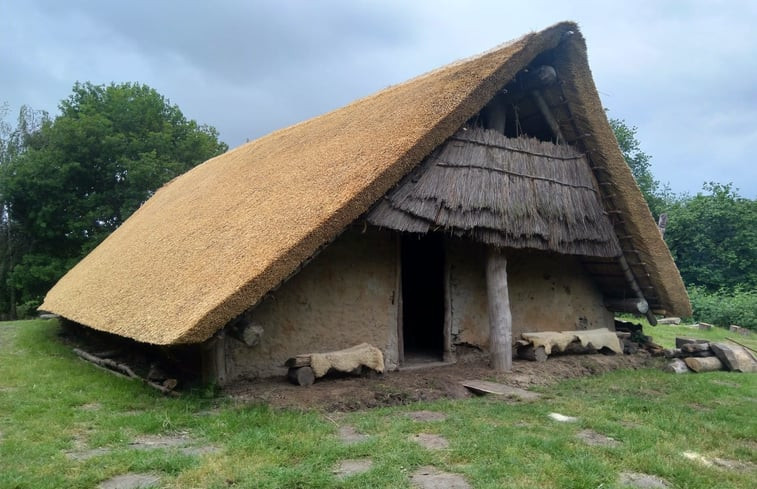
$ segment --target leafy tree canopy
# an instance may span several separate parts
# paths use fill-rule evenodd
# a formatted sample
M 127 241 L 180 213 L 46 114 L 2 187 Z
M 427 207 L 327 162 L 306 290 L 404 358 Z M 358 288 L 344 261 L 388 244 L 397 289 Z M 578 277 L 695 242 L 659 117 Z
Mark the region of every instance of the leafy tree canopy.
M 9 141 L 8 155 L 0 168 L 0 191 L 6 207 L 6 219 L 24 239 L 25 247 L 22 260 L 14 265 L 9 280 L 22 294 L 21 301 L 38 300 L 62 274 L 114 230 L 162 185 L 200 163 L 227 150 L 228 146 L 218 140 L 218 133 L 214 128 L 186 119 L 178 107 L 147 85 L 129 83 L 104 85 L 77 83 L 69 97 L 60 103 L 60 115 L 53 120 L 45 119 L 17 142 Z
M 709 183 L 704 185 L 703 191 L 692 197 L 684 196 L 671 205 L 668 212 L 669 218 L 665 236 L 685 283 L 702 286 L 711 291 L 720 289 L 757 288 L 757 201 L 739 196 L 732 184 Z

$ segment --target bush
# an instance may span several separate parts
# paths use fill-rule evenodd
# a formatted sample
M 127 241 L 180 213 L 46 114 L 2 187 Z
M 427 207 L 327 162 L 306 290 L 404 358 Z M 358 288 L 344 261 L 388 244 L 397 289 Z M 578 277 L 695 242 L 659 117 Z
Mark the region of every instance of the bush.
M 757 290 L 738 287 L 733 290 L 722 289 L 716 292 L 709 292 L 704 287 L 696 286 L 689 286 L 688 291 L 692 306 L 694 319 L 701 322 L 705 322 L 725 327 L 734 324 L 757 331 Z

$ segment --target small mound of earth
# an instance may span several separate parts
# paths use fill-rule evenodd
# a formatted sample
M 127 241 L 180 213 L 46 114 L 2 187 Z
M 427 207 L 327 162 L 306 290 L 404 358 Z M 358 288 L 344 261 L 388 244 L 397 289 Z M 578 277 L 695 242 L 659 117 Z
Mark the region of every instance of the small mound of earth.
M 324 377 L 307 387 L 296 386 L 289 383 L 284 376 L 265 379 L 238 381 L 224 388 L 223 393 L 242 402 L 260 402 L 277 407 L 346 412 L 384 406 L 408 405 L 421 401 L 464 398 L 473 396 L 460 382 L 472 379 L 482 379 L 524 389 L 535 386 L 549 385 L 565 379 L 603 373 L 619 369 L 658 368 L 664 363 L 658 358 L 650 357 L 647 352 L 631 355 L 565 355 L 550 357 L 545 363 L 514 359 L 512 373 L 496 373 L 482 359 L 431 368 L 388 372 L 376 379 L 357 377 Z
M 439 435 L 426 433 L 419 433 L 421 434 L 416 434 L 411 437 L 411 440 L 417 443 L 423 447 L 429 450 L 441 450 L 449 448 L 449 443 L 447 439 Z
M 576 435 L 579 439 L 583 440 L 586 444 L 594 446 L 603 446 L 614 447 L 619 445 L 618 441 L 610 437 L 608 437 L 592 430 L 585 429 L 581 431 Z
M 631 472 L 621 472 L 619 479 L 620 485 L 628 486 L 633 488 L 648 489 L 665 489 L 671 487 L 669 483 L 663 479 L 653 475 Z
M 422 422 L 429 421 L 442 421 L 446 420 L 447 416 L 445 414 L 438 412 L 423 410 L 421 411 L 415 411 L 407 413 L 406 412 L 406 416 L 414 421 Z
M 106 480 L 97 486 L 98 489 L 145 489 L 156 486 L 160 481 L 160 477 L 153 474 L 128 473 Z
M 471 487 L 465 479 L 459 474 L 443 472 L 432 466 L 426 466 L 418 469 L 411 476 L 411 482 L 413 486 L 419 489 L 470 489 Z
M 342 479 L 366 472 L 371 469 L 373 463 L 371 459 L 350 459 L 341 461 L 333 471 L 333 472 L 338 478 Z

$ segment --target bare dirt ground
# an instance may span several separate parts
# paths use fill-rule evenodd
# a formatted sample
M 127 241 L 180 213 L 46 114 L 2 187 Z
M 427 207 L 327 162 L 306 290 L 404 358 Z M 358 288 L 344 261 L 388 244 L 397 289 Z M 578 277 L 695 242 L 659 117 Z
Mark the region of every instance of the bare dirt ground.
M 482 361 L 455 364 L 432 368 L 391 372 L 373 378 L 361 377 L 326 377 L 318 380 L 310 387 L 293 386 L 284 377 L 238 382 L 224 389 L 224 394 L 239 401 L 264 403 L 272 406 L 300 409 L 317 409 L 327 411 L 352 411 L 375 407 L 408 404 L 420 401 L 464 398 L 473 396 L 460 382 L 473 379 L 488 380 L 522 388 L 552 384 L 561 380 L 607 372 L 618 369 L 633 369 L 661 366 L 660 360 L 643 351 L 633 355 L 568 355 L 551 357 L 544 363 L 521 360 L 514 361 L 512 373 L 496 374 Z

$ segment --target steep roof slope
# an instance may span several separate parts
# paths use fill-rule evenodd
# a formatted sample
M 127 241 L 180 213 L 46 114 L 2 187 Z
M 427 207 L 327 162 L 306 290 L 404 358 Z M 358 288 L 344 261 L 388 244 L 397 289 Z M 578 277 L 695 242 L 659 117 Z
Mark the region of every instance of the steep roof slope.
M 588 125 L 597 128 L 597 155 L 612 163 L 612 174 L 628 194 L 629 219 L 637 222 L 640 250 L 649 255 L 650 274 L 670 312 L 690 307 L 677 271 L 612 136 L 590 76 L 583 40 L 573 23 L 561 23 L 478 56 L 442 68 L 357 101 L 341 109 L 270 134 L 202 164 L 164 186 L 127 221 L 58 282 L 47 295 L 41 308 L 94 328 L 154 344 L 200 343 L 283 281 L 322 246 L 335 238 L 346 226 L 362 214 L 428 154 L 451 135 L 519 71 L 540 53 L 560 46 L 568 75 L 565 89 L 578 117 L 585 117 Z

